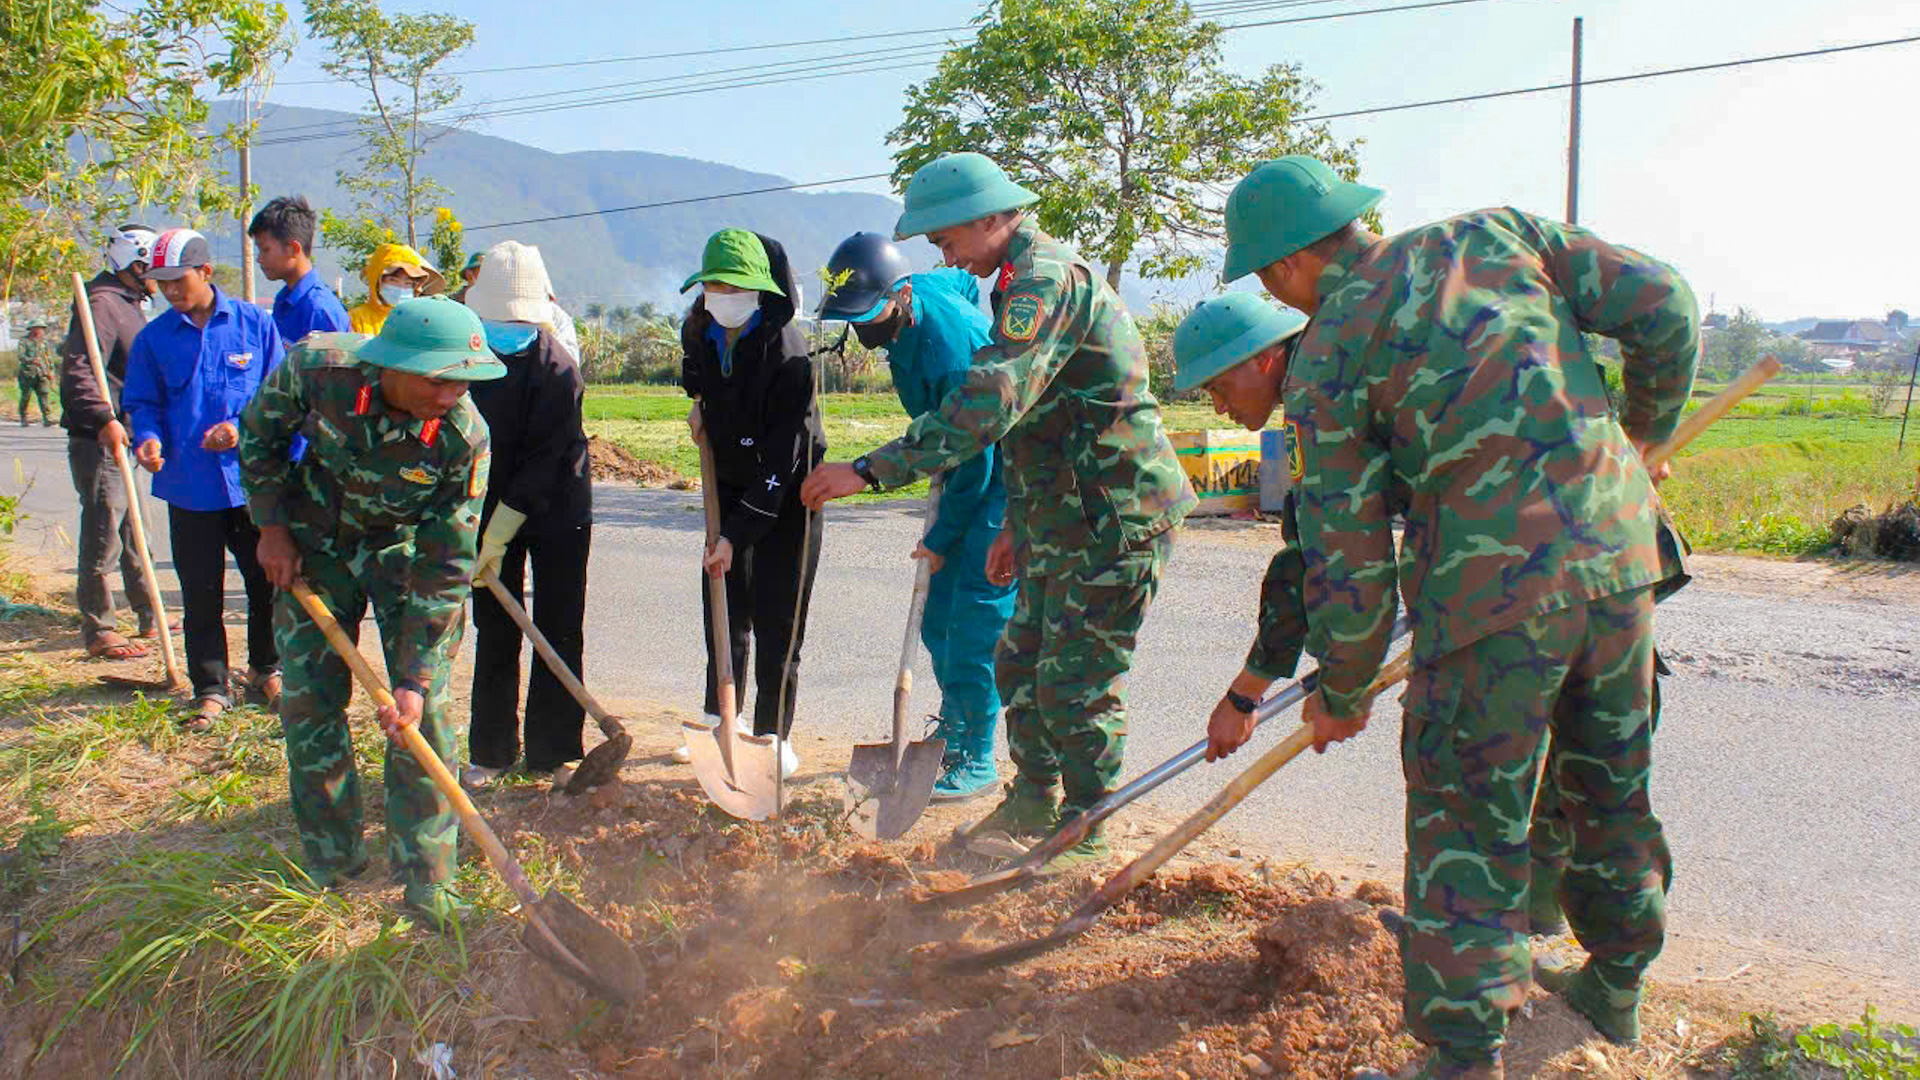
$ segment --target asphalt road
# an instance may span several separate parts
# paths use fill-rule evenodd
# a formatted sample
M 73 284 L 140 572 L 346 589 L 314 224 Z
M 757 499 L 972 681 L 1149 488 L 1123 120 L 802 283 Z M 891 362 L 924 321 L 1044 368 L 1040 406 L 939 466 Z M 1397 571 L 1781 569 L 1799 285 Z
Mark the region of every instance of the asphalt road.
M 1703 956 L 1787 953 L 1920 987 L 1920 737 L 1920 606 L 1813 597 L 1770 597 L 1721 588 L 1708 576 L 1660 608 L 1660 645 L 1674 666 L 1658 745 L 1654 803 L 1667 825 L 1677 867 L 1669 906 L 1674 940 L 1692 943 L 1690 969 Z M 590 581 L 587 680 L 604 698 L 654 701 L 697 713 L 703 653 L 696 560 L 702 526 L 697 495 L 600 484 Z M 832 507 L 805 648 L 797 732 L 868 741 L 884 738 L 919 520 L 916 506 Z M 1143 635 L 1131 684 L 1130 777 L 1201 736 L 1206 713 L 1242 660 L 1268 549 L 1215 526 L 1182 537 Z M 1394 880 L 1403 850 L 1397 731 L 1392 705 L 1381 704 L 1368 733 L 1319 757 L 1308 756 L 1286 769 L 1236 811 L 1231 823 L 1244 835 L 1265 837 L 1280 857 L 1335 861 L 1358 872 Z M 60 430 L 0 428 L 0 491 L 18 490 L 15 459 L 33 481 L 21 543 L 59 552 L 53 522 L 72 533 L 76 516 Z M 1171 810 L 1196 806 L 1219 788 L 1231 769 L 1201 765 L 1154 797 Z M 933 711 L 937 695 L 923 660 L 917 668 L 915 708 Z M 169 589 L 163 507 L 148 499 L 164 581 Z M 1256 737 L 1255 751 L 1271 744 L 1292 721 L 1283 717 Z M 1252 757 L 1245 750 L 1228 764 L 1235 771 Z

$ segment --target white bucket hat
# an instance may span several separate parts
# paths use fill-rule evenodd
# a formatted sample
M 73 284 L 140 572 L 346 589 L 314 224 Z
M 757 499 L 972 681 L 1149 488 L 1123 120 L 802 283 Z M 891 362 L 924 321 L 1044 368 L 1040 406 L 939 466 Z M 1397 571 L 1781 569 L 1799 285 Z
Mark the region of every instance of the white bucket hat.
M 485 252 L 479 275 L 466 294 L 465 303 L 482 319 L 494 321 L 512 321 L 544 324 L 552 321 L 551 283 L 538 247 L 509 240 L 496 244 Z

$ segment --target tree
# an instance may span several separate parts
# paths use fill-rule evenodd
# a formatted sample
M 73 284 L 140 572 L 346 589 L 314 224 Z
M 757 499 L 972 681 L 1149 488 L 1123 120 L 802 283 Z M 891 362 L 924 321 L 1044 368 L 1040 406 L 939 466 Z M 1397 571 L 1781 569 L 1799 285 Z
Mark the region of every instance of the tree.
M 423 172 L 422 161 L 432 144 L 466 124 L 468 117 L 448 114 L 462 93 L 458 79 L 436 72 L 439 65 L 472 45 L 473 24 L 442 13 L 386 15 L 375 0 L 306 0 L 306 23 L 313 35 L 329 47 L 333 56 L 321 65 L 328 74 L 365 91 L 369 100 L 360 122 L 367 141 L 367 159 L 358 171 L 339 170 L 339 183 L 357 196 L 356 211 L 366 220 L 405 236 L 407 245 L 417 248 L 417 222 L 448 190 Z M 327 241 L 336 243 L 336 231 L 328 229 Z
M 1742 306 L 1729 321 L 1725 329 L 1715 331 L 1707 337 L 1703 367 L 1711 374 L 1721 377 L 1730 377 L 1744 371 L 1759 359 L 1770 336 L 1757 314 Z
M 1232 185 L 1261 161 L 1294 152 L 1317 155 L 1349 178 L 1358 174 L 1354 144 L 1339 144 L 1324 126 L 1299 122 L 1318 88 L 1294 64 L 1274 64 L 1256 79 L 1241 78 L 1222 70 L 1219 24 L 1194 20 L 1185 0 L 997 0 L 978 17 L 975 41 L 947 52 L 930 80 L 908 88 L 904 121 L 889 134 L 898 186 L 922 165 L 944 153 L 971 150 L 991 156 L 1042 197 L 1037 211 L 1042 226 L 1104 264 L 1107 282 L 1117 287 L 1122 269 L 1138 256 L 1146 277 L 1177 278 L 1201 266 L 1223 234 L 1222 205 Z
M 286 11 L 269 0 L 137 0 L 112 6 L 87 0 L 0 3 L 0 180 L 0 293 L 10 297 L 16 279 L 56 293 L 60 271 L 94 266 L 93 258 L 78 266 L 78 251 L 97 252 L 103 228 L 153 212 L 189 211 L 207 216 L 237 212 L 239 195 L 230 185 L 210 182 L 239 130 L 206 131 L 207 105 L 201 94 L 235 91 L 287 54 Z
M 1910 316 L 1904 310 L 1894 309 L 1889 312 L 1885 320 L 1886 326 L 1897 335 L 1904 333 L 1910 322 Z

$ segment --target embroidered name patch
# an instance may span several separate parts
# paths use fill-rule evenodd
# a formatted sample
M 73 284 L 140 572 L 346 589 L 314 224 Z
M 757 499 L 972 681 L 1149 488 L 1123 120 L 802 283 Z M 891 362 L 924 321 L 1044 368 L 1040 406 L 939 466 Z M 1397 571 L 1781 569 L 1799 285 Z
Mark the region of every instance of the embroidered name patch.
M 399 476 L 412 483 L 422 485 L 430 485 L 434 483 L 434 477 L 427 471 L 416 466 L 409 466 L 399 470 Z
M 231 367 L 244 370 L 250 366 L 253 356 L 252 352 L 241 352 L 226 354 L 226 363 Z
M 1000 326 L 1001 334 L 1011 342 L 1031 342 L 1037 335 L 1043 311 L 1040 298 L 1034 293 L 1020 293 L 1008 297 L 1003 305 Z

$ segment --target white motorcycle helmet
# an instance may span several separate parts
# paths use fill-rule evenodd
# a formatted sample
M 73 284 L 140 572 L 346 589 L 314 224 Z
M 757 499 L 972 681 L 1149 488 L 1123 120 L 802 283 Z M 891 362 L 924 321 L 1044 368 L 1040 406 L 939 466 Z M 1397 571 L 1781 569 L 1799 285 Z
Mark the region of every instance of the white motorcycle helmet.
M 153 247 L 157 240 L 157 234 L 146 226 L 137 224 L 126 224 L 109 236 L 106 255 L 109 268 L 116 272 L 131 269 L 134 263 L 151 264 Z

